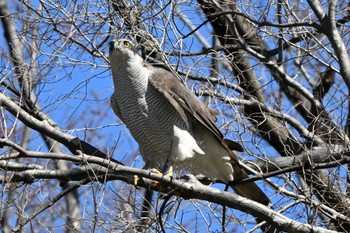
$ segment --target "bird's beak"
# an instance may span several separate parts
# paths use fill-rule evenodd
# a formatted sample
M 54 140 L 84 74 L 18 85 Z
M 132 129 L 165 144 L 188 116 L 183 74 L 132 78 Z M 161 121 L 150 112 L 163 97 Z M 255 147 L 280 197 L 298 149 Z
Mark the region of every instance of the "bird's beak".
M 109 51 L 111 52 L 115 51 L 115 50 L 120 48 L 116 40 L 112 40 L 109 44 Z

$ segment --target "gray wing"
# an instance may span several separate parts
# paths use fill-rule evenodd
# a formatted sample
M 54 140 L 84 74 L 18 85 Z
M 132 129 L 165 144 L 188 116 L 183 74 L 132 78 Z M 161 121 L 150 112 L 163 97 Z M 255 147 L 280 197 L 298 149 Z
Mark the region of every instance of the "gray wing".
M 240 152 L 244 152 L 244 148 L 238 143 L 226 138 L 224 140 L 227 145 L 228 146 L 230 150 L 234 150 Z
M 236 156 L 232 153 L 229 146 L 225 143 L 224 137 L 222 133 L 215 123 L 216 117 L 210 112 L 208 107 L 204 103 L 200 101 L 198 97 L 187 88 L 175 75 L 168 71 L 164 69 L 160 68 L 155 68 L 150 66 L 151 72 L 149 80 L 153 87 L 163 94 L 169 101 L 174 107 L 186 123 L 188 127 L 190 125 L 186 116 L 186 113 L 188 113 L 195 117 L 196 120 L 204 127 L 211 131 L 222 144 L 229 152 L 233 160 L 238 163 Z
M 158 68 L 152 68 L 152 71 L 149 77 L 149 80 L 153 87 L 163 94 L 179 113 L 188 126 L 189 124 L 188 120 L 186 116 L 186 112 L 188 112 L 192 115 L 201 123 L 205 126 L 216 135 L 220 138 L 224 138 L 221 132 L 218 128 L 215 123 L 216 117 L 212 115 L 204 103 L 200 101 L 198 97 L 187 88 L 175 75 L 168 71 L 164 69 Z
M 114 112 L 118 117 L 120 120 L 124 122 L 122 116 L 121 111 L 120 111 L 118 103 L 116 98 L 113 93 L 110 98 L 111 104 L 111 106 Z
M 219 141 L 228 152 L 232 160 L 234 173 L 235 173 L 235 179 L 241 179 L 248 178 L 247 173 L 242 169 L 234 152 L 230 151 L 233 149 L 241 152 L 243 149 L 239 144 L 230 140 L 224 139 L 223 135 L 215 123 L 216 118 L 202 102 L 179 80 L 172 73 L 160 68 L 154 68 L 149 76 L 149 80 L 153 87 L 163 94 L 176 109 L 184 120 L 189 125 L 186 113 L 193 115 L 202 126 L 205 127 L 216 136 Z M 269 199 L 259 187 L 255 183 L 251 182 L 251 183 L 232 185 L 231 186 L 237 193 L 248 198 L 266 205 L 270 203 Z

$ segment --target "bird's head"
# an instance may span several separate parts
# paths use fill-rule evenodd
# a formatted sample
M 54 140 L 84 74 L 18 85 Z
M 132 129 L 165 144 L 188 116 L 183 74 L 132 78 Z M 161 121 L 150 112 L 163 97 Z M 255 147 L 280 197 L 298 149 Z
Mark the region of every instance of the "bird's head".
M 117 79 L 120 74 L 125 74 L 126 71 L 137 70 L 144 69 L 144 61 L 142 57 L 138 53 L 138 47 L 134 45 L 131 41 L 124 39 L 117 39 L 110 42 L 109 53 L 109 59 L 113 75 L 113 79 Z
M 118 59 L 127 60 L 128 58 L 132 58 L 136 56 L 134 55 L 138 55 L 137 51 L 137 47 L 131 42 L 129 40 L 123 39 L 118 39 L 110 42 L 109 49 L 109 54 L 110 60 L 113 59 Z

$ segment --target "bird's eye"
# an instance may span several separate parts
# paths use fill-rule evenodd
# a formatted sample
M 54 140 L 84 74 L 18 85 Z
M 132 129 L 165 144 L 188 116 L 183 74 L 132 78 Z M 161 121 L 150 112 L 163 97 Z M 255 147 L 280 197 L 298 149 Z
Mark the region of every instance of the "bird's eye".
M 130 42 L 125 41 L 124 43 L 124 47 L 127 48 L 129 48 L 131 46 Z

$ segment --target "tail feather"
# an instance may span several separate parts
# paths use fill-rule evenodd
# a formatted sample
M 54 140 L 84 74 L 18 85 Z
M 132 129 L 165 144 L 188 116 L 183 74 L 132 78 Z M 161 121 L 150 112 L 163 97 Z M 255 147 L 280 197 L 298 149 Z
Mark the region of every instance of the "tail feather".
M 271 203 L 269 199 L 266 195 L 254 182 L 249 182 L 251 183 L 237 184 L 232 184 L 230 185 L 233 190 L 238 194 L 242 196 L 267 206 Z M 234 173 L 235 180 L 239 180 L 244 179 L 249 177 L 245 171 L 241 168 L 235 165 L 234 170 L 235 175 Z
M 251 182 L 252 183 L 238 184 L 232 184 L 231 187 L 235 192 L 241 196 L 245 197 L 252 200 L 260 203 L 267 206 L 270 204 L 270 200 L 269 199 L 265 194 L 255 183 Z
M 249 183 L 239 184 L 232 184 L 230 185 L 233 190 L 238 194 L 242 196 L 252 200 L 260 203 L 264 205 L 269 206 L 271 202 L 264 192 L 253 182 Z M 262 224 L 261 227 L 262 231 L 266 233 L 274 233 L 281 232 L 279 229 L 274 226 L 268 223 L 266 224 Z M 235 171 L 236 175 L 239 173 L 238 176 L 239 177 L 235 176 L 236 179 L 241 179 L 248 178 L 248 175 L 240 168 L 236 167 Z M 264 220 L 259 218 L 255 218 L 258 224 L 264 222 Z

